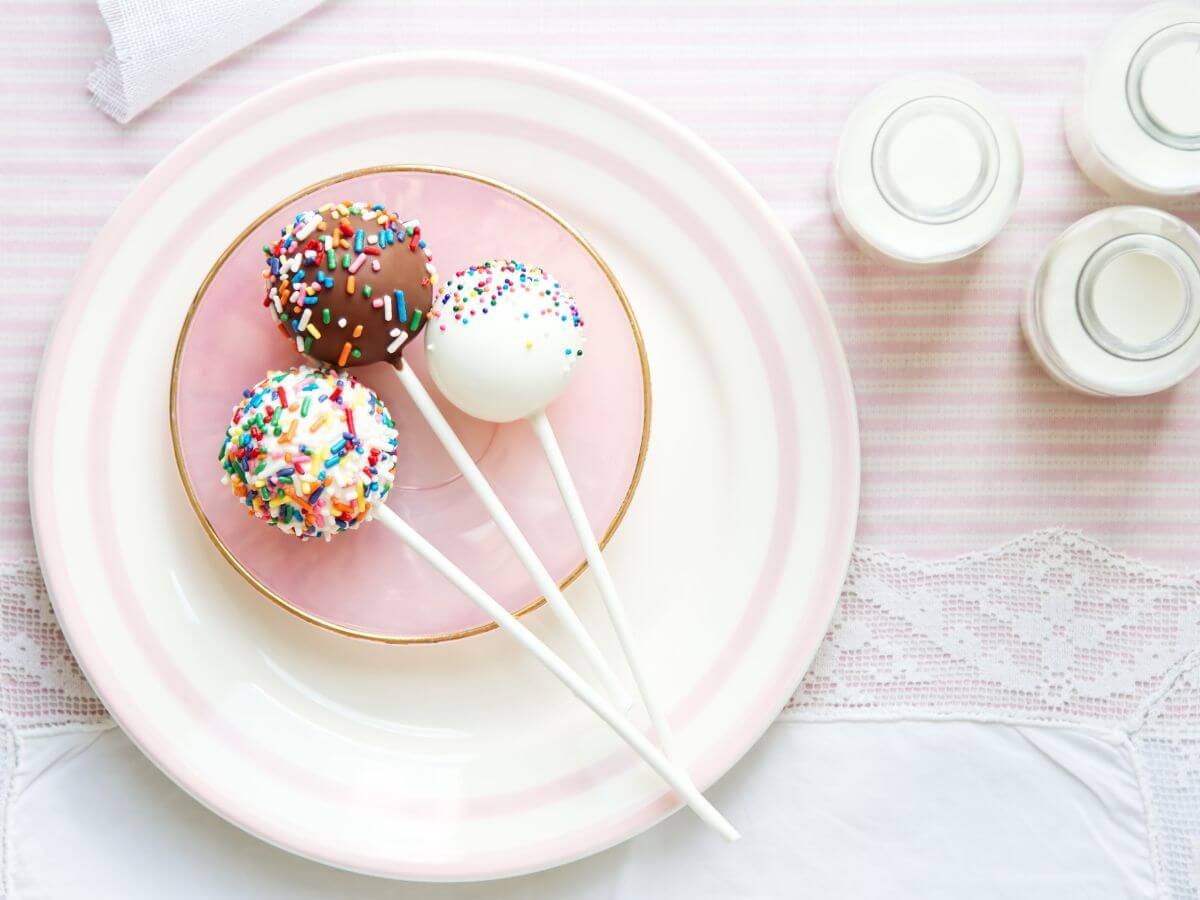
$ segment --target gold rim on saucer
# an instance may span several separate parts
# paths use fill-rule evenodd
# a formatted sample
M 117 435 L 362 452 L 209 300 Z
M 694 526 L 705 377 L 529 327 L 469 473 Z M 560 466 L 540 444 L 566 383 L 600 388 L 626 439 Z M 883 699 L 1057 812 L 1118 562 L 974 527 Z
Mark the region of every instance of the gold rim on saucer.
M 557 214 L 527 194 L 490 178 L 462 170 L 420 165 L 386 165 L 358 169 L 321 180 L 292 194 L 259 216 L 236 237 L 217 259 L 202 281 L 190 305 L 180 330 L 172 364 L 169 409 L 172 444 L 177 468 L 190 505 L 207 535 L 227 562 L 258 592 L 286 611 L 311 624 L 350 637 L 391 644 L 425 644 L 452 641 L 490 631 L 498 627 L 493 621 L 458 632 L 410 637 L 376 633 L 351 628 L 314 615 L 297 607 L 270 589 L 245 568 L 219 537 L 201 507 L 184 464 L 177 417 L 177 399 L 182 352 L 195 314 L 213 278 L 235 249 L 260 225 L 290 204 L 311 193 L 339 182 L 370 175 L 398 172 L 413 172 L 452 176 L 484 184 L 513 196 L 547 216 L 572 237 L 593 260 L 608 280 L 623 307 L 638 350 L 643 384 L 643 412 L 642 435 L 634 471 L 627 491 L 610 524 L 599 539 L 600 547 L 606 546 L 624 518 L 641 479 L 650 435 L 651 407 L 650 373 L 643 338 L 633 310 L 625 293 L 609 266 L 585 238 Z M 586 570 L 587 563 L 585 558 L 559 585 L 564 590 Z M 545 597 L 538 597 L 513 614 L 523 616 L 545 603 Z

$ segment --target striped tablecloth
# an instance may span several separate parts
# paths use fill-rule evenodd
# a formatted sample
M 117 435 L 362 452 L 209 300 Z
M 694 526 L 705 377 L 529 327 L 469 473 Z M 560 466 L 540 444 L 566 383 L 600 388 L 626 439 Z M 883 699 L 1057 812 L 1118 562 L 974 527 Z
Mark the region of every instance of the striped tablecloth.
M 90 109 L 84 80 L 108 38 L 93 1 L 43 0 L 0 5 L 0 115 L 0 304 L 8 325 L 0 333 L 0 559 L 32 555 L 25 468 L 27 422 L 38 361 L 59 304 L 94 235 L 137 181 L 181 140 L 243 98 L 318 64 L 375 53 L 436 48 L 503 50 L 573 67 L 643 97 L 696 130 L 739 168 L 782 217 L 811 264 L 836 316 L 857 388 L 862 427 L 864 473 L 860 540 L 878 547 L 937 557 L 985 546 L 1045 525 L 1074 528 L 1133 555 L 1189 568 L 1200 565 L 1200 458 L 1193 449 L 1200 432 L 1200 378 L 1156 397 L 1121 402 L 1089 399 L 1058 387 L 1039 371 L 1022 344 L 1015 314 L 1041 250 L 1069 223 L 1109 202 L 1074 167 L 1061 134 L 1063 100 L 1079 88 L 1081 59 L 1117 17 L 1140 4 L 1121 0 L 826 2 L 612 0 L 604 3 L 333 1 L 190 84 L 126 128 Z M 926 68 L 953 70 L 994 90 L 1015 121 L 1027 154 L 1025 188 L 1011 225 L 976 258 L 927 274 L 895 273 L 865 260 L 840 233 L 828 208 L 825 177 L 839 129 L 857 98 L 891 75 Z M 1200 202 L 1176 210 L 1196 224 Z
M 174 789 L 111 724 L 69 657 L 36 573 L 26 484 L 27 424 L 39 361 L 57 310 L 93 238 L 123 197 L 178 143 L 240 100 L 310 68 L 343 59 L 408 49 L 502 50 L 572 67 L 641 96 L 693 128 L 738 167 L 781 216 L 811 264 L 838 321 L 859 399 L 864 471 L 859 541 L 839 616 L 782 721 L 712 795 L 749 835 L 732 853 L 714 854 L 687 816 L 579 865 L 503 884 L 411 891 L 412 896 L 466 897 L 767 896 L 799 883 L 818 896 L 1198 896 L 1200 848 L 1200 687 L 1195 576 L 1166 575 L 1056 529 L 946 565 L 892 555 L 943 558 L 1047 527 L 1077 529 L 1104 545 L 1173 568 L 1200 569 L 1198 378 L 1158 397 L 1119 402 L 1090 399 L 1058 387 L 1035 366 L 1019 336 L 1016 313 L 1042 249 L 1072 221 L 1109 203 L 1073 166 L 1061 132 L 1062 104 L 1080 86 L 1082 58 L 1115 19 L 1140 5 L 1130 0 L 751 0 L 449 1 L 333 0 L 197 79 L 125 128 L 90 108 L 85 78 L 109 39 L 93 0 L 34 0 L 0 7 L 0 486 L 0 895 L 79 896 L 78 884 L 101 896 L 161 896 L 163 884 L 201 896 L 400 896 L 403 887 L 344 875 L 251 842 Z M 887 77 L 929 67 L 964 74 L 995 92 L 1016 123 L 1026 154 L 1025 190 L 1009 227 L 983 254 L 928 274 L 898 273 L 869 262 L 839 233 L 826 200 L 826 175 L 839 131 L 855 101 Z M 1176 210 L 1200 224 L 1200 201 Z M 86 441 L 64 423 L 63 440 Z

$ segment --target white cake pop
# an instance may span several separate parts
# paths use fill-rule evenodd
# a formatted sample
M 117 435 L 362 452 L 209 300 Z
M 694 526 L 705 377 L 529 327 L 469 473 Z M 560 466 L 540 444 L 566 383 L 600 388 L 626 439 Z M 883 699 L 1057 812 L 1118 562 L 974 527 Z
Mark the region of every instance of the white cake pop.
M 474 417 L 501 423 L 527 418 L 542 448 L 656 732 L 661 746 L 670 754 L 671 732 L 664 711 L 656 701 L 641 663 L 628 617 L 545 409 L 566 388 L 584 348 L 583 321 L 574 297 L 542 268 L 513 261 L 492 260 L 459 272 L 444 282 L 435 297 L 425 338 L 429 369 L 434 381 L 451 402 Z
M 539 413 L 567 387 L 585 343 L 583 322 L 573 296 L 541 268 L 514 261 L 490 260 L 447 278 L 436 295 L 425 335 L 429 369 L 436 384 L 451 402 L 474 417 L 495 422 L 508 422 Z

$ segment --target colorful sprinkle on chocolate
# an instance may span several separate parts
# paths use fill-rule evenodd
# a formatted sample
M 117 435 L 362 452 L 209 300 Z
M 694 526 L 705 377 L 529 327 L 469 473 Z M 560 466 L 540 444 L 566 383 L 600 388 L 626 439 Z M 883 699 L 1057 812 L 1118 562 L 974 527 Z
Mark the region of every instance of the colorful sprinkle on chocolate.
M 432 300 L 437 274 L 417 219 L 406 219 L 377 203 L 344 201 L 301 212 L 280 230 L 278 240 L 262 247 L 267 261 L 263 273 L 267 286 L 262 305 L 268 308 L 298 351 L 312 355 L 326 364 L 340 366 L 383 361 L 398 362 L 394 351 L 386 350 L 396 343 L 387 333 L 395 321 L 410 326 L 413 334 L 420 331 Z M 327 325 L 354 330 L 353 343 Z

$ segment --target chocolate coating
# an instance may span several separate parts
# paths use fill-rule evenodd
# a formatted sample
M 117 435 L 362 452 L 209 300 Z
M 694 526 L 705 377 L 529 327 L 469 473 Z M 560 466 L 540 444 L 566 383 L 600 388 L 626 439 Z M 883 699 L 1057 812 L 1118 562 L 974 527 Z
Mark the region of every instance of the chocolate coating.
M 282 229 L 275 244 L 263 247 L 268 266 L 263 272 L 267 285 L 263 303 L 277 320 L 282 334 L 303 353 L 329 365 L 347 367 L 381 362 L 402 365 L 401 354 L 426 325 L 437 275 L 416 220 L 405 221 L 379 204 L 346 202 L 300 213 Z

